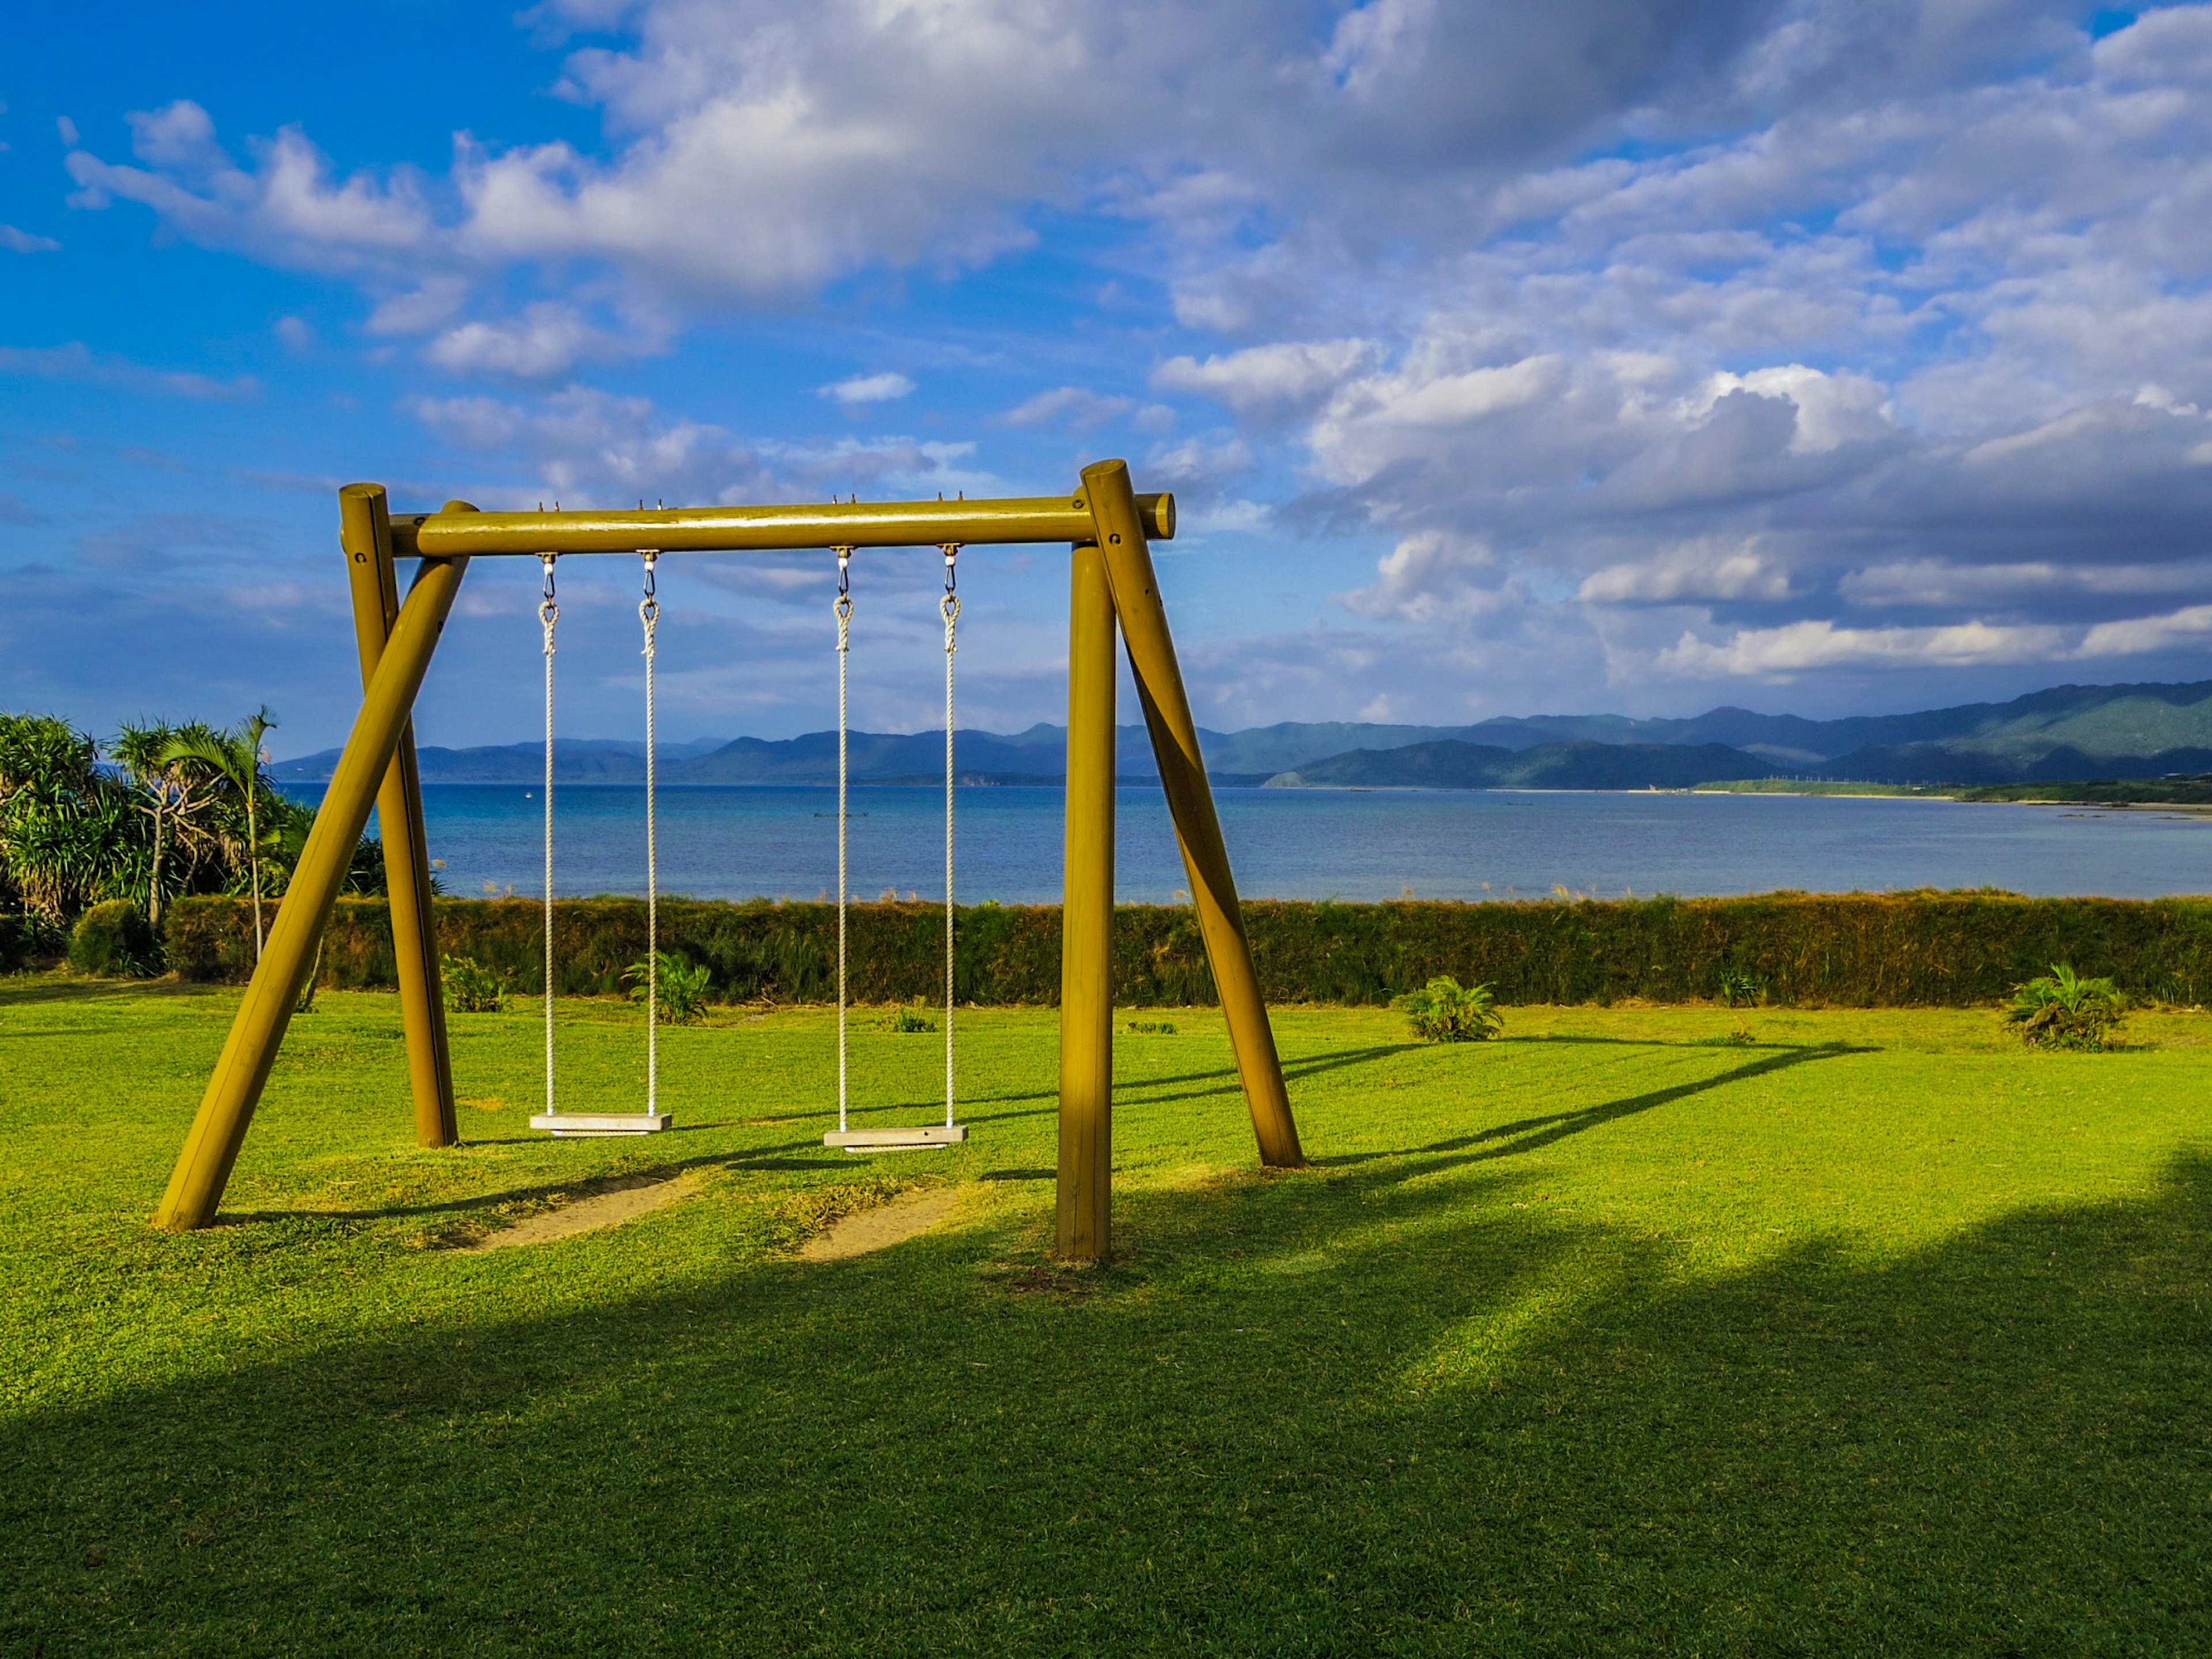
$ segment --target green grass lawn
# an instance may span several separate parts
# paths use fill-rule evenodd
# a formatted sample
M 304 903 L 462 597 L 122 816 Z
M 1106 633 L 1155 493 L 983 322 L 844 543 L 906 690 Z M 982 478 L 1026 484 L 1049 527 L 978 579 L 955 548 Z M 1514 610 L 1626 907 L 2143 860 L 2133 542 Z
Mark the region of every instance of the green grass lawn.
M 2212 1651 L 2210 1018 L 2138 1016 L 2130 1053 L 2027 1054 L 1984 1012 L 1749 1014 L 1707 1010 L 1509 1009 L 1504 1042 L 1422 1048 L 1382 1010 L 1289 1009 L 1276 1022 L 1313 1170 L 1261 1176 L 1218 1018 L 1199 1010 L 1119 1042 L 1117 1266 L 1091 1273 L 1050 1267 L 1055 1047 L 1048 1011 L 988 1011 L 963 1020 L 967 1148 L 873 1161 L 828 1153 L 831 1020 L 819 1010 L 732 1012 L 665 1038 L 662 1074 L 678 1131 L 648 1141 L 551 1143 L 526 1129 L 538 1092 L 534 1011 L 453 1021 L 465 1149 L 413 1148 L 394 997 L 331 994 L 295 1024 L 215 1230 L 169 1237 L 145 1227 L 236 999 L 233 991 L 18 979 L 0 996 L 0 1652 L 900 1654 L 2148 1654 Z M 481 1255 L 449 1248 L 611 1175 L 682 1166 L 706 1176 L 702 1193 L 617 1229 Z M 791 1252 L 823 1216 L 882 1192 L 889 1177 L 960 1186 L 951 1223 L 875 1255 L 816 1265 Z M 629 1109 L 640 1097 L 642 1028 L 614 1004 L 575 1007 L 562 1034 L 571 1105 Z M 855 1045 L 864 1122 L 930 1117 L 938 1040 L 867 1030 Z

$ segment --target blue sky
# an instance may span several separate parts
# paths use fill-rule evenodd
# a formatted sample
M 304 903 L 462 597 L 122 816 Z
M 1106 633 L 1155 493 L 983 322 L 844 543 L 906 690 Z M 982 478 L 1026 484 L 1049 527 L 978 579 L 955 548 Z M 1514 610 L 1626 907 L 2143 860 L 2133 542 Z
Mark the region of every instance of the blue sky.
M 1822 715 L 2008 696 L 2055 682 L 2203 678 L 2212 631 L 2212 8 L 2124 10 L 1979 0 L 1267 3 L 1261 0 L 553 0 L 521 15 L 401 3 L 333 7 L 15 9 L 0 38 L 0 706 L 53 709 L 97 730 L 136 714 L 229 719 L 267 702 L 289 753 L 340 738 L 354 682 L 331 491 L 349 477 L 387 482 L 398 506 L 1055 492 L 1084 459 L 1115 453 L 1182 501 L 1186 531 L 1161 563 L 1201 720 L 1229 728 L 1281 719 L 1470 720 L 1500 712 L 1689 713 L 1723 702 Z M 665 576 L 664 729 L 678 737 L 817 729 L 834 707 L 822 560 L 684 560 Z M 967 716 L 1003 729 L 1060 715 L 1065 565 L 1053 550 L 975 551 L 963 581 Z M 525 740 L 535 732 L 534 571 L 479 563 L 419 714 L 427 742 Z M 877 728 L 928 726 L 938 664 L 930 560 L 884 554 L 859 571 L 856 718 Z M 637 726 L 633 569 L 579 561 L 564 577 L 568 731 L 628 737 Z

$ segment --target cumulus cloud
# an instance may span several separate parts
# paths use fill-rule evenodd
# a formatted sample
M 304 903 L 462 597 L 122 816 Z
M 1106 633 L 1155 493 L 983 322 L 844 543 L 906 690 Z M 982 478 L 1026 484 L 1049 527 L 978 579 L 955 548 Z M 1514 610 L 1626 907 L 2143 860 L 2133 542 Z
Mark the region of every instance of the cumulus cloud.
M 131 112 L 132 151 L 143 167 L 108 162 L 83 149 L 71 149 L 64 165 L 78 187 L 72 205 L 101 209 L 118 198 L 142 203 L 179 230 L 209 244 L 234 247 L 311 268 L 357 270 L 422 248 L 434 228 L 416 176 L 404 167 L 380 182 L 366 173 L 334 183 L 326 159 L 300 129 L 288 127 L 260 146 L 251 168 L 241 167 L 217 140 L 211 116 L 197 102 L 184 99 L 156 110 Z
M 334 168 L 303 129 L 228 144 L 189 101 L 134 116 L 129 163 L 70 149 L 79 205 L 142 203 L 181 235 L 357 283 L 375 334 L 409 340 L 452 374 L 556 382 L 737 308 L 790 305 L 857 274 L 892 268 L 951 279 L 1078 218 L 1124 240 L 1169 296 L 1146 324 L 1153 409 L 1077 384 L 1096 368 L 1051 368 L 998 422 L 997 439 L 1179 417 L 1203 437 L 1155 447 L 1150 464 L 1219 526 L 1358 538 L 1374 580 L 1340 593 L 1315 647 L 1364 699 L 1391 695 L 1351 658 L 1492 674 L 1506 625 L 1540 630 L 1545 648 L 1512 659 L 1576 701 L 1601 672 L 1618 685 L 1980 670 L 2194 650 L 2212 549 L 2212 6 L 2162 7 L 2091 40 L 2076 9 L 2030 0 L 1566 0 L 1544 8 L 1364 0 L 1316 14 L 1256 0 L 965 0 L 887 7 L 865 0 L 547 0 L 532 27 L 575 33 L 560 89 L 606 118 L 604 145 L 458 143 L 447 176 Z M 988 458 L 936 440 L 780 446 L 574 387 L 541 399 L 432 399 L 424 418 L 506 448 L 530 487 L 639 489 L 656 470 L 700 489 L 938 489 L 988 474 Z M 848 405 L 908 394 L 906 376 L 867 373 L 822 389 Z
M 1173 357 L 1158 366 L 1151 381 L 1156 390 L 1198 393 L 1217 399 L 1243 416 L 1280 416 L 1299 413 L 1320 403 L 1379 355 L 1375 343 L 1358 338 L 1322 342 L 1281 342 L 1198 360 L 1189 356 Z
M 542 301 L 529 307 L 518 317 L 500 321 L 469 320 L 441 331 L 427 348 L 430 360 L 457 374 L 486 373 L 534 380 L 565 375 L 581 361 L 627 356 L 653 349 L 659 341 L 649 332 L 612 333 L 596 327 L 573 306 Z
M 1341 597 L 1347 607 L 1364 616 L 1431 624 L 1494 611 L 1501 603 L 1495 555 L 1486 543 L 1425 531 L 1403 538 L 1377 562 L 1376 582 Z

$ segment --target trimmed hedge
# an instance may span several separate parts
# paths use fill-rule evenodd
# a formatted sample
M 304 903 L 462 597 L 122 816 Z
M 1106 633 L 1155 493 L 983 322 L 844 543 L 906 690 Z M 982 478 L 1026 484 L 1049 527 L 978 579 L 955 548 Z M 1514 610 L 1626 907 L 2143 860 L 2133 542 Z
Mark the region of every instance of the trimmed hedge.
M 103 976 L 146 976 L 161 972 L 161 941 L 136 901 L 112 900 L 94 904 L 82 913 L 71 933 L 66 955 L 67 964 L 76 972 Z
M 1273 1002 L 1382 1004 L 1440 974 L 1492 984 L 1500 1004 L 1701 1000 L 1715 997 L 1724 973 L 1756 974 L 1778 1003 L 1857 1006 L 1968 1006 L 1993 1002 L 2059 960 L 2137 994 L 2192 1006 L 2212 1000 L 2212 900 L 2034 899 L 1989 890 L 1513 903 L 1255 902 L 1244 907 L 1264 994 Z M 829 904 L 663 901 L 662 945 L 710 968 L 714 998 L 726 1000 L 822 1001 L 834 994 L 835 911 Z M 1059 996 L 1059 908 L 982 905 L 960 912 L 956 987 L 964 1003 L 1051 1005 Z M 1194 913 L 1187 907 L 1124 906 L 1116 909 L 1115 1000 L 1129 1006 L 1205 1004 L 1214 996 Z M 884 1003 L 941 995 L 942 915 L 934 907 L 892 902 L 852 907 L 852 993 L 857 1000 Z M 606 897 L 564 904 L 556 913 L 562 994 L 621 995 L 620 972 L 645 952 L 643 902 Z M 518 990 L 542 989 L 540 910 L 529 900 L 440 899 L 436 908 L 440 949 L 512 972 Z M 180 899 L 164 918 L 167 961 L 185 979 L 242 981 L 252 961 L 251 908 L 235 898 Z M 337 988 L 391 986 L 394 964 L 383 900 L 341 899 L 325 945 L 320 984 Z

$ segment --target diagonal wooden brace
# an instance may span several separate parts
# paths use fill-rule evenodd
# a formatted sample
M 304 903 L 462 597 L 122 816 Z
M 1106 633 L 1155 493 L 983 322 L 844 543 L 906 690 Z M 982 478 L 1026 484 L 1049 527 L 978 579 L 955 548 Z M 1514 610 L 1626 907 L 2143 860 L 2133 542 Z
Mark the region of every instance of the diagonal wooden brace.
M 1305 1163 L 1264 1002 L 1261 998 L 1236 888 L 1127 463 L 1109 459 L 1084 468 L 1082 479 L 1119 623 L 1190 884 L 1191 893 L 1264 1164 L 1279 1168 L 1304 1168 Z
M 154 1222 L 170 1231 L 192 1231 L 211 1223 L 313 962 L 315 948 L 393 758 L 467 562 L 463 559 L 425 561 L 392 629 L 271 930 Z

